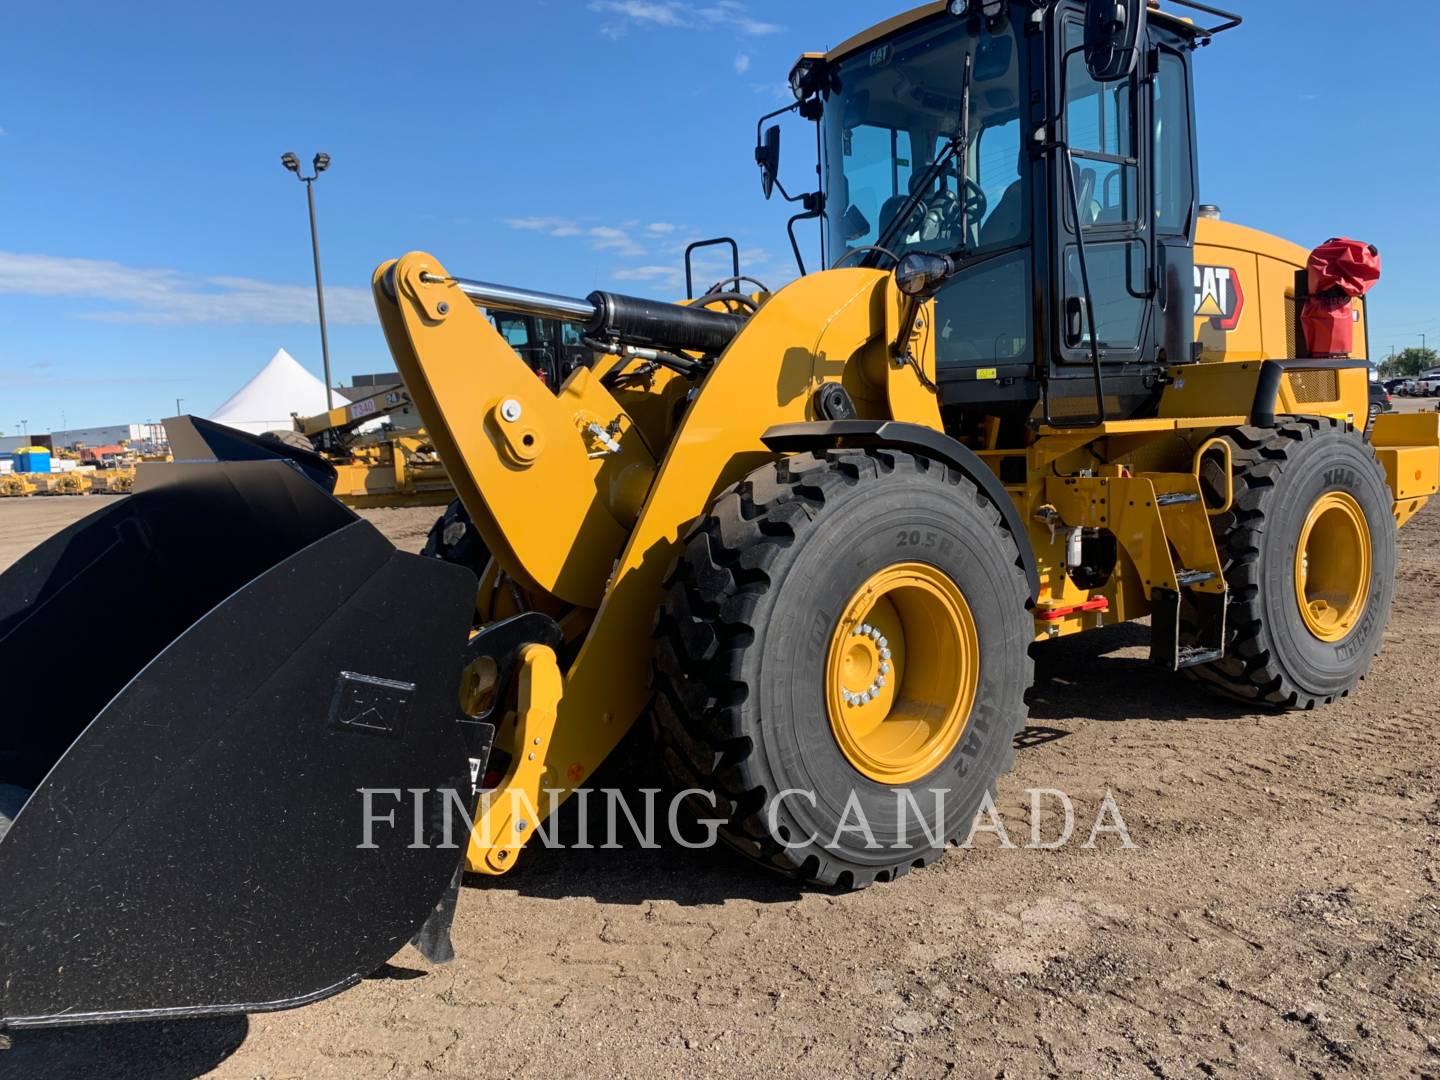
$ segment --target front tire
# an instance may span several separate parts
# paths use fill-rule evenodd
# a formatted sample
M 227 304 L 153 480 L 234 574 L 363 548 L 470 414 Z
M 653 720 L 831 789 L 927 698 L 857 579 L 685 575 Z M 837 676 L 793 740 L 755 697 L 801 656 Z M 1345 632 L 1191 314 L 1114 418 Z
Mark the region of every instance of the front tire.
M 3 839 L 31 794 L 29 790 L 12 785 L 0 783 L 0 841 Z
M 1191 670 L 1191 674 L 1225 696 L 1281 708 L 1309 709 L 1352 693 L 1380 648 L 1395 588 L 1396 536 L 1391 496 L 1383 470 L 1361 434 L 1330 418 L 1300 417 L 1287 419 L 1274 429 L 1246 427 L 1227 433 L 1233 449 L 1234 507 L 1212 521 L 1232 599 L 1227 612 L 1227 647 L 1224 659 Z
M 1024 696 L 1033 679 L 1027 581 L 1000 512 L 963 474 L 927 459 L 885 450 L 801 454 L 764 467 L 721 495 L 691 534 L 671 575 L 657 627 L 653 720 L 662 756 L 676 785 L 705 793 L 691 803 L 699 817 L 721 820 L 719 834 L 729 845 L 774 870 L 815 883 L 848 888 L 894 878 L 939 856 L 945 843 L 965 836 L 983 799 L 1013 760 L 1013 738 L 1028 716 Z
M 422 552 L 424 556 L 469 567 L 479 577 L 483 576 L 490 560 L 490 553 L 462 502 L 457 498 L 452 501 L 432 525 Z

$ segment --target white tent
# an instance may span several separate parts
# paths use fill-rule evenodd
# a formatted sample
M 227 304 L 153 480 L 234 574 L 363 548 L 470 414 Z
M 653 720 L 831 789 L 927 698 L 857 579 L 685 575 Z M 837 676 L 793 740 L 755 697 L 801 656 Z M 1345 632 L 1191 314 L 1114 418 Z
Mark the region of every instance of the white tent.
M 290 429 L 293 425 L 292 415 L 310 416 L 325 412 L 327 408 L 325 384 L 303 367 L 283 348 L 278 350 L 264 368 L 220 406 L 209 418 L 214 421 L 255 435 L 272 430 Z

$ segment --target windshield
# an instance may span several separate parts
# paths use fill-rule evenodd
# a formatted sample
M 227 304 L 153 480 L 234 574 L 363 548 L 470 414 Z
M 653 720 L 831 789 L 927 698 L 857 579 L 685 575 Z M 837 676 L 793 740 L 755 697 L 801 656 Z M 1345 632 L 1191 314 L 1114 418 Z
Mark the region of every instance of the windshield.
M 977 20 L 940 15 L 843 60 L 838 66 L 840 89 L 827 103 L 824 123 L 827 190 L 826 229 L 832 264 L 857 249 L 876 242 L 903 207 L 907 197 L 957 133 L 961 111 L 965 56 L 973 52 L 968 161 L 956 155 L 924 189 L 919 203 L 886 246 L 898 257 L 909 250 L 995 250 L 1018 241 L 1023 235 L 1026 211 L 1021 171 L 1020 60 L 1014 30 L 1007 18 L 994 30 L 981 30 Z M 962 167 L 970 180 L 962 186 Z

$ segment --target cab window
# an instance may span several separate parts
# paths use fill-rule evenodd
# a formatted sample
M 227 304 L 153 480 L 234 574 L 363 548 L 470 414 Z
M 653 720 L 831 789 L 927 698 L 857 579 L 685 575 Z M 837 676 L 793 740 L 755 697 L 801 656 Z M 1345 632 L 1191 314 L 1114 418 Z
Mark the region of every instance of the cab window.
M 1135 155 L 1134 109 L 1135 88 L 1133 79 L 1105 85 L 1090 79 L 1082 52 L 1070 54 L 1066 62 L 1066 124 L 1068 144 L 1075 159 L 1077 192 L 1082 223 L 1088 227 L 1129 224 L 1138 220 L 1138 173 Z M 1066 54 L 1083 44 L 1083 30 L 1077 21 L 1066 22 Z M 1066 218 L 1073 228 L 1073 215 L 1067 207 Z
M 976 150 L 977 165 L 973 173 L 984 196 L 986 209 L 979 226 L 978 247 L 1003 246 L 1020 239 L 1023 235 L 1024 217 L 1022 205 L 1020 119 L 1016 118 L 984 127 L 980 130 Z
M 1102 85 L 1091 78 L 1084 64 L 1082 23 L 1072 18 L 1064 23 L 1065 61 L 1065 134 L 1072 162 L 1059 158 L 1060 169 L 1073 168 L 1074 198 L 1083 232 L 1097 347 L 1122 359 L 1139 347 L 1147 310 L 1148 251 L 1142 237 L 1135 109 L 1137 87 L 1135 77 Z M 1062 171 L 1060 196 L 1066 230 L 1060 283 L 1068 304 L 1085 295 L 1074 238 L 1077 225 L 1068 182 Z M 1088 320 L 1082 320 L 1080 338 L 1064 342 L 1064 360 L 1071 363 L 1089 362 L 1090 333 Z
M 522 319 L 502 318 L 496 318 L 496 325 L 501 335 L 510 346 L 515 348 L 524 347 L 530 344 L 526 323 Z
M 849 188 L 851 211 L 841 224 L 845 242 L 853 246 L 873 243 L 886 222 L 882 221 L 885 208 L 909 193 L 909 180 L 913 170 L 909 132 L 868 124 L 860 124 L 846 130 L 843 142 L 844 169 Z
M 1178 54 L 1165 50 L 1160 53 L 1159 71 L 1153 89 L 1155 210 L 1157 230 L 1163 235 L 1188 235 L 1195 198 L 1191 122 L 1187 78 L 1184 62 Z

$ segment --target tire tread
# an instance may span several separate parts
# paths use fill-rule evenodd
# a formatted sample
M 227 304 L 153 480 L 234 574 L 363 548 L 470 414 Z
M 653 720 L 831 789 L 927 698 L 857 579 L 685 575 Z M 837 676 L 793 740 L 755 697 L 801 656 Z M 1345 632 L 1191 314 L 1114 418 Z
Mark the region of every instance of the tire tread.
M 752 619 L 773 582 L 770 572 L 786 549 L 820 518 L 828 502 L 843 490 L 903 473 L 947 485 L 985 509 L 998 543 L 1009 549 L 1018 590 L 1029 593 L 1016 541 L 1005 528 L 1002 514 L 965 475 L 949 466 L 900 451 L 881 449 L 803 453 L 782 459 L 723 491 L 685 540 L 683 555 L 672 565 L 664 583 L 665 599 L 655 619 L 656 655 L 652 676 L 651 726 L 660 754 L 675 785 L 714 792 L 717 815 L 725 817 L 718 836 L 729 846 L 782 875 L 836 888 L 856 888 L 901 876 L 911 868 L 930 864 L 941 852 L 935 848 L 900 867 L 878 868 L 849 865 L 827 853 L 789 850 L 770 834 L 763 813 L 773 792 L 756 775 L 765 773 L 753 739 L 745 732 L 742 710 L 750 695 L 753 659 L 746 651 L 758 635 Z M 1007 773 L 1013 761 L 1013 738 L 1027 723 L 1028 708 L 1021 707 L 998 770 Z M 1028 685 L 1033 676 L 1033 662 L 1025 650 L 1024 669 Z M 994 796 L 994 777 L 986 790 Z

